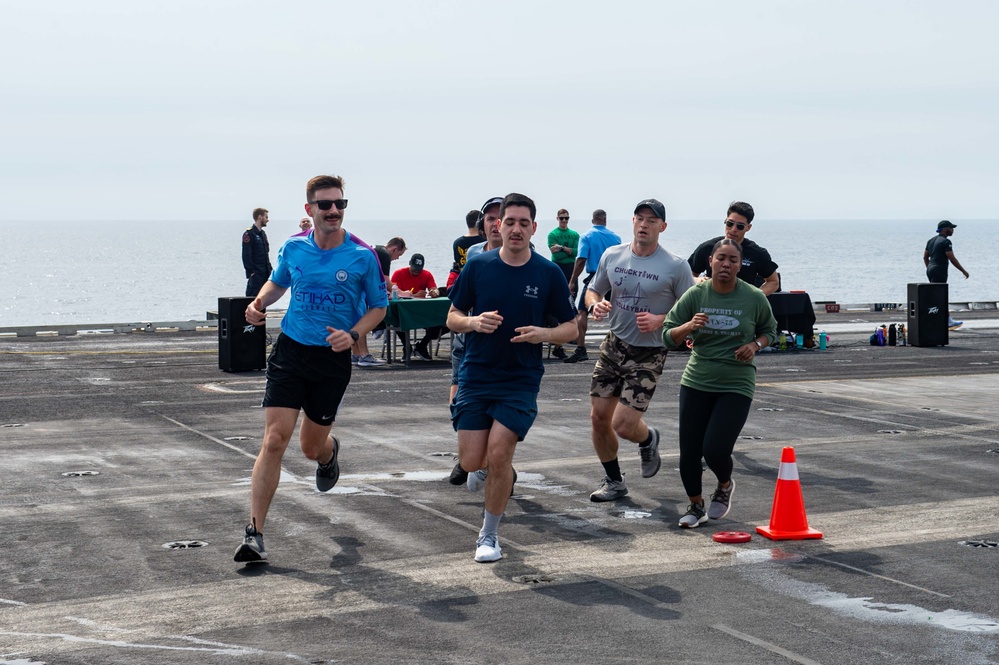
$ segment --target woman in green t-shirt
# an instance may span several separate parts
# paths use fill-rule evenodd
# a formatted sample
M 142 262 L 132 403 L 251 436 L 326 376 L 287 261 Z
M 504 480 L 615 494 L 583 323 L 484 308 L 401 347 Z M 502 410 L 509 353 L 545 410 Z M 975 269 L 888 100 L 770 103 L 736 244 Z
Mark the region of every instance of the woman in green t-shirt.
M 677 301 L 664 322 L 663 338 L 668 347 L 679 348 L 689 335 L 693 341 L 692 353 L 682 376 L 679 400 L 679 463 L 681 479 L 690 501 L 687 511 L 679 520 L 679 527 L 694 528 L 710 519 L 720 519 L 728 514 L 734 489 L 732 451 L 747 418 L 755 389 L 755 354 L 775 340 L 777 324 L 763 291 L 737 278 L 742 262 L 742 247 L 731 239 L 721 239 L 712 249 L 710 260 L 712 278 L 690 289 Z M 718 484 L 706 511 L 702 493 L 702 457 L 717 478 Z

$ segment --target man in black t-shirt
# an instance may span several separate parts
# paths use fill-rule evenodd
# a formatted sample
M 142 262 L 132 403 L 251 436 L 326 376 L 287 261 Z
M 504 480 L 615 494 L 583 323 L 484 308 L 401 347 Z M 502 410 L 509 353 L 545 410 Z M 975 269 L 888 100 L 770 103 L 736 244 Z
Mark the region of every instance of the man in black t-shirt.
M 467 230 L 465 234 L 456 238 L 453 242 L 453 257 L 454 265 L 459 273 L 463 267 L 464 267 L 468 248 L 483 241 L 483 239 L 477 227 L 477 222 L 480 214 L 480 210 L 471 210 L 466 215 L 466 222 Z
M 725 222 L 725 235 L 710 239 L 698 246 L 687 260 L 697 283 L 710 279 L 711 273 L 709 264 L 711 251 L 715 244 L 724 238 L 733 240 L 741 244 L 743 257 L 742 266 L 738 274 L 739 278 L 759 288 L 768 296 L 780 289 L 780 279 L 776 271 L 778 267 L 767 250 L 750 240 L 745 239 L 745 235 L 751 228 L 755 213 L 751 205 L 745 202 L 737 201 L 731 203 L 727 211 Z
M 932 283 L 947 283 L 948 264 L 952 264 L 968 279 L 969 275 L 954 255 L 952 243 L 950 239 L 954 232 L 956 225 L 947 220 L 943 220 L 937 224 L 937 235 L 928 241 L 924 250 L 923 258 L 928 281 Z M 955 330 L 964 324 L 960 321 L 956 321 L 948 314 L 948 326 L 950 330 Z

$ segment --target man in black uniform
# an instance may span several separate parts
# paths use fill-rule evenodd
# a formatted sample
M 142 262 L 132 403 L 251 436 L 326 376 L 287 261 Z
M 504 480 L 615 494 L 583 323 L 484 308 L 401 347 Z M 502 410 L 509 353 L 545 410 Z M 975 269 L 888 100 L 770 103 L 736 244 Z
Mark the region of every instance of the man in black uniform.
M 262 208 L 258 208 L 253 211 L 254 224 L 243 233 L 242 240 L 242 260 L 247 280 L 245 295 L 249 297 L 256 297 L 263 286 L 269 278 L 273 269 L 269 257 L 269 245 L 267 236 L 263 229 L 268 224 L 268 211 Z
M 923 258 L 928 281 L 932 283 L 947 283 L 948 264 L 952 263 L 967 279 L 969 274 L 955 257 L 952 243 L 950 239 L 954 232 L 956 225 L 947 220 L 943 220 L 937 224 L 937 235 L 930 239 L 925 248 Z M 960 321 L 955 321 L 948 313 L 948 326 L 950 330 L 955 330 L 964 324 Z
M 780 289 L 780 280 L 776 271 L 778 267 L 766 249 L 745 238 L 746 233 L 751 229 L 755 213 L 751 205 L 745 202 L 735 201 L 730 204 L 725 221 L 725 235 L 713 238 L 699 245 L 687 260 L 697 283 L 708 280 L 712 274 L 709 265 L 711 251 L 716 242 L 725 238 L 738 242 L 742 247 L 742 266 L 738 274 L 739 278 L 761 289 L 768 296 Z
M 482 242 L 482 238 L 477 227 L 480 211 L 478 210 L 471 210 L 466 215 L 466 222 L 467 230 L 465 234 L 456 238 L 453 242 L 453 260 L 458 272 L 463 268 L 466 262 L 466 254 L 469 247 Z

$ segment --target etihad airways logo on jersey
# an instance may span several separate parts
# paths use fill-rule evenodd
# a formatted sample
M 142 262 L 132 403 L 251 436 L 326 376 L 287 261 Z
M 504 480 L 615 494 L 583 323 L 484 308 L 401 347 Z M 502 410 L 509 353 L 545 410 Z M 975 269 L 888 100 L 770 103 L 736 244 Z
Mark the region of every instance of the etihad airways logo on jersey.
M 531 298 L 538 298 L 539 287 L 533 287 L 528 284 L 525 288 L 525 296 Z
M 346 297 L 338 293 L 299 291 L 294 294 L 294 300 L 299 303 L 315 308 L 319 307 L 330 306 L 334 307 L 346 303 Z

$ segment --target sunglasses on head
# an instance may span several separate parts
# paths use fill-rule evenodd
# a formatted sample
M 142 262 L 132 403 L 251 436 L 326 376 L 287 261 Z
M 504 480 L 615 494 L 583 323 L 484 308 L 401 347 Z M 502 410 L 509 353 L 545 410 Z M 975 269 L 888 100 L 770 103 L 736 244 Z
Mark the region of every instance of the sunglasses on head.
M 737 230 L 741 231 L 746 230 L 747 224 L 742 223 L 734 222 L 730 220 L 725 220 L 725 224 L 727 228 L 732 228 L 733 226 L 737 228 Z
M 338 199 L 334 200 L 317 200 L 310 203 L 315 204 L 321 211 L 327 211 L 335 206 L 337 210 L 342 210 L 346 208 L 348 203 L 348 199 Z
M 567 216 L 561 216 L 557 218 L 559 222 L 560 221 L 568 221 L 570 218 Z

